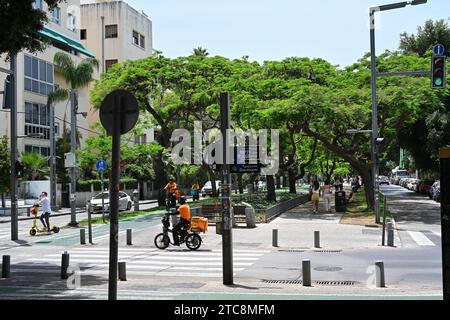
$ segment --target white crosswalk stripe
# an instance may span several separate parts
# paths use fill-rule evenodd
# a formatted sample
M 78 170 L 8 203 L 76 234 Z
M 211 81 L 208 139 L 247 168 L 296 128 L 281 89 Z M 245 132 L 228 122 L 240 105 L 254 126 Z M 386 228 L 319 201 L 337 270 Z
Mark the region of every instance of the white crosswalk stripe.
M 210 278 L 215 277 L 219 278 L 222 277 L 222 254 L 221 250 L 204 251 L 163 251 L 151 248 L 147 249 L 143 248 L 119 248 L 119 262 L 126 262 L 127 276 L 131 278 L 145 276 L 204 277 Z M 92 275 L 107 276 L 109 271 L 109 248 L 76 248 L 67 251 L 70 255 L 70 264 L 72 267 L 79 268 L 81 275 Z M 61 254 L 52 253 L 44 256 L 32 257 L 26 260 L 27 264 L 21 264 L 11 270 L 13 272 L 30 272 L 55 273 L 55 266 L 59 267 L 61 262 Z M 234 272 L 240 272 L 250 267 L 256 262 L 265 254 L 271 252 L 268 250 L 235 250 L 233 256 L 233 267 Z
M 407 231 L 407 232 L 414 241 L 420 246 L 436 246 L 423 232 L 417 231 Z

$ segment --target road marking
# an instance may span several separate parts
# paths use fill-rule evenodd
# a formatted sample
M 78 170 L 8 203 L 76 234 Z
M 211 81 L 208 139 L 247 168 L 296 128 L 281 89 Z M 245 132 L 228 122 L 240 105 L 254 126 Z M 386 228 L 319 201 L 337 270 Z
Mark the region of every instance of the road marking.
M 439 237 L 442 237 L 441 232 L 442 231 L 431 231 L 433 234 Z
M 408 233 L 415 242 L 420 246 L 435 246 L 435 244 L 425 236 L 422 232 L 412 231 L 407 231 Z

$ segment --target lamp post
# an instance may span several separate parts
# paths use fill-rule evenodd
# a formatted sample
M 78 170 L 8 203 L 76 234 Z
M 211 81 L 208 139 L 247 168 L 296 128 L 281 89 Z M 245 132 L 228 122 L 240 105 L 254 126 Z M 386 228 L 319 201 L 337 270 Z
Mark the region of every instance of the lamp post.
M 369 11 L 370 23 L 370 39 L 371 61 L 371 74 L 372 96 L 372 137 L 371 141 L 372 149 L 372 171 L 374 195 L 374 205 L 376 213 L 376 223 L 380 224 L 380 216 L 378 192 L 379 185 L 377 181 L 378 171 L 377 157 L 378 157 L 376 145 L 376 141 L 378 137 L 377 106 L 377 86 L 376 81 L 377 77 L 376 64 L 375 37 L 375 13 L 385 11 L 407 7 L 407 5 L 418 5 L 427 3 L 427 0 L 414 0 L 408 2 L 408 1 L 384 5 L 380 6 L 370 7 Z

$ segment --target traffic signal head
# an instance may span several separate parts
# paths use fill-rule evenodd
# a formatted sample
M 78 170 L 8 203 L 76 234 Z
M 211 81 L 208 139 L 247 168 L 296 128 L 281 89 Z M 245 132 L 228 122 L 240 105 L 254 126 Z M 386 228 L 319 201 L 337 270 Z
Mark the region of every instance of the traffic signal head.
M 15 170 L 17 179 L 18 178 L 22 178 L 23 176 L 24 171 L 24 167 L 22 163 L 21 162 L 17 160 L 15 164 Z
M 445 88 L 446 80 L 446 56 L 444 55 L 436 55 L 432 57 L 432 80 L 431 87 L 434 88 Z
M 13 103 L 13 97 L 11 76 L 9 75 L 8 75 L 5 80 L 4 84 L 3 101 L 3 108 L 6 109 L 11 109 L 11 107 Z

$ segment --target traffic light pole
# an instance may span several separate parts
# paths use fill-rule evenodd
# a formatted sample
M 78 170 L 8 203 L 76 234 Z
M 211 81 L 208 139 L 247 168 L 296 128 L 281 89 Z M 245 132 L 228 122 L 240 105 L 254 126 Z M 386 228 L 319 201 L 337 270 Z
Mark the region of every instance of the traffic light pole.
M 13 102 L 10 111 L 11 149 L 10 170 L 11 174 L 10 179 L 11 210 L 11 241 L 18 241 L 18 231 L 17 190 L 16 163 L 18 157 L 17 150 L 17 78 L 17 55 L 12 55 L 10 64 L 12 75 L 11 74 Z
M 71 104 L 71 152 L 74 158 L 76 159 L 76 148 L 77 126 L 77 112 L 75 104 L 76 96 L 75 98 L 76 92 L 73 88 L 70 92 Z M 77 168 L 76 164 L 76 160 L 75 161 L 71 169 L 71 184 L 70 193 L 71 215 L 71 220 L 69 224 L 71 226 L 77 226 L 78 224 L 76 220 L 76 172 Z

